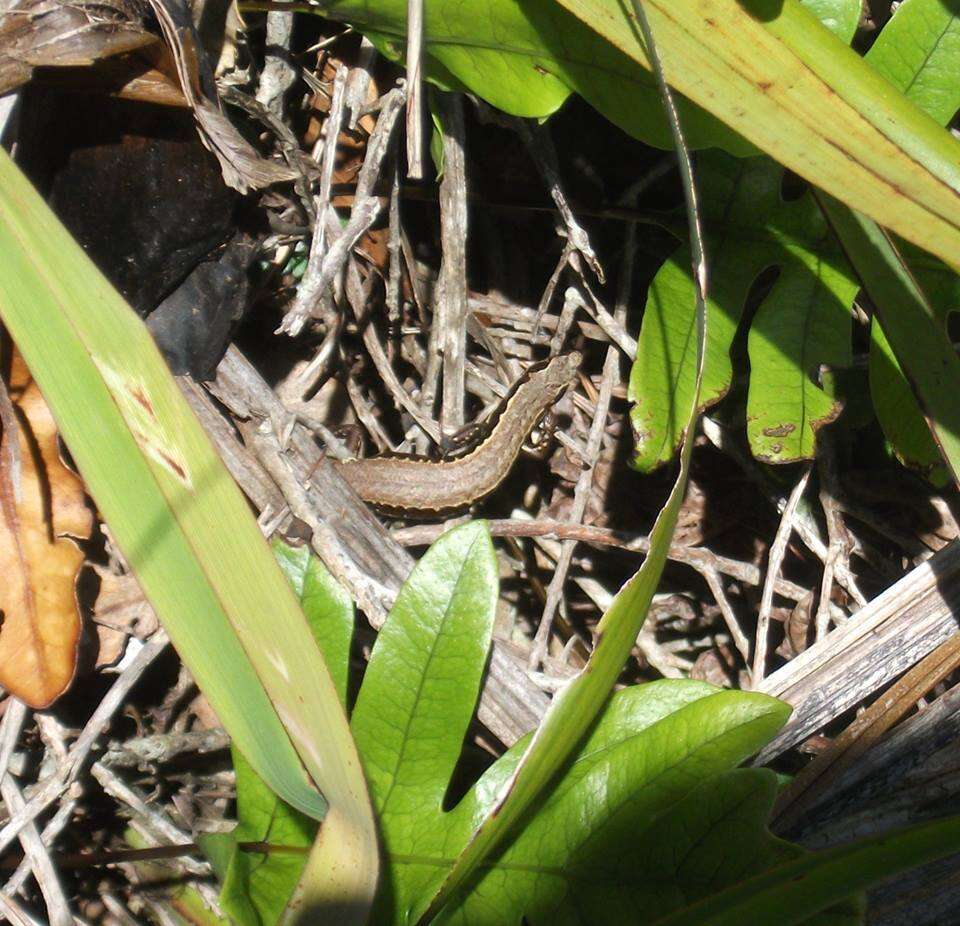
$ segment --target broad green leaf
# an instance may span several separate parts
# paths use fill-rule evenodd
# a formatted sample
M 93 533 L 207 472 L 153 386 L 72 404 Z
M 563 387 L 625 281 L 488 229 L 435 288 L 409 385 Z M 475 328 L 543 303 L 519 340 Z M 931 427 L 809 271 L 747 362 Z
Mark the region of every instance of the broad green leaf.
M 349 594 L 333 577 L 308 545 L 292 546 L 276 538 L 272 544 L 273 551 L 282 571 L 293 589 L 307 620 L 309 628 L 320 650 L 342 705 L 346 706 L 350 651 L 354 628 L 354 606 Z
M 655 920 L 656 926 L 757 926 L 790 926 L 804 921 L 848 896 L 915 866 L 956 853 L 960 848 L 960 817 L 948 819 L 826 850 L 789 861 L 702 901 L 679 913 Z
M 643 0 L 670 84 L 796 173 L 954 266 L 960 259 L 960 143 L 887 82 L 795 0 Z M 647 62 L 629 6 L 618 0 L 558 0 L 562 5 L 636 62 Z
M 820 367 L 845 368 L 851 363 L 851 304 L 858 287 L 835 255 L 824 256 L 799 247 L 780 263 L 780 276 L 754 318 L 748 337 L 748 351 L 751 372 L 747 408 L 747 435 L 754 457 L 767 462 L 791 462 L 814 457 L 816 432 L 839 415 L 840 402 L 820 384 Z
M 324 816 L 325 805 L 314 784 L 321 788 L 328 802 L 323 830 L 312 855 L 310 904 L 348 902 L 360 917 L 374 890 L 378 866 L 373 820 L 353 742 L 335 690 L 297 604 L 239 492 L 186 403 L 142 322 L 103 278 L 7 156 L 0 151 L 0 314 L 41 388 L 89 490 L 179 652 L 236 743 L 260 775 L 291 804 L 314 818 Z
M 862 0 L 802 0 L 804 6 L 825 26 L 845 42 L 849 43 L 853 38 L 858 27 L 862 12 Z
M 366 771 L 386 853 L 391 857 L 426 851 L 419 841 L 423 825 L 438 816 L 475 707 L 491 639 L 498 591 L 497 567 L 486 523 L 481 521 L 460 526 L 441 537 L 415 566 L 378 635 L 352 717 L 352 728 Z M 380 904 L 407 906 L 421 898 L 405 896 L 402 883 L 391 883 L 391 872 L 385 872 Z
M 424 68 L 426 76 L 446 89 L 462 89 L 476 94 L 503 111 L 519 116 L 543 118 L 555 112 L 574 91 L 630 135 L 660 147 L 673 147 L 654 80 L 644 66 L 630 58 L 552 0 L 487 0 L 467 6 L 456 0 L 433 0 L 424 6 Z M 389 58 L 402 63 L 405 58 L 407 0 L 332 0 L 316 8 L 323 16 L 347 21 L 366 34 Z M 754 148 L 705 110 L 680 98 L 677 103 L 690 147 L 720 146 L 736 154 L 754 153 Z M 860 13 L 860 0 L 808 0 L 808 5 L 845 41 L 852 39 Z
M 949 0 L 903 0 L 865 57 L 873 69 L 882 75 L 916 105 L 926 112 L 940 125 L 947 125 L 960 108 L 960 10 Z
M 697 161 L 712 288 L 708 300 L 708 343 L 700 408 L 714 403 L 729 390 L 733 376 L 730 350 L 749 292 L 762 272 L 777 269 L 777 280 L 755 315 L 748 342 L 751 370 L 747 415 L 749 440 L 755 455 L 772 462 L 786 462 L 812 456 L 817 429 L 839 413 L 839 404 L 818 384 L 820 365 L 848 367 L 851 357 L 850 305 L 858 288 L 811 195 L 787 202 L 780 193 L 784 170 L 767 159 L 738 160 L 714 152 L 701 154 Z M 672 458 L 684 424 L 677 410 L 689 407 L 695 382 L 694 291 L 687 248 L 681 247 L 660 269 L 650 287 L 629 389 L 635 406 L 630 414 L 637 444 L 636 466 L 647 471 Z
M 877 314 L 896 355 L 903 363 L 925 412 L 935 439 L 955 481 L 960 481 L 960 396 L 956 387 L 960 380 L 960 362 L 935 311 L 889 236 L 870 219 L 843 206 L 831 198 L 823 196 L 822 205 L 873 303 Z
M 664 681 L 623 690 L 614 696 L 562 777 L 505 850 L 492 858 L 461 904 L 439 921 L 452 923 L 544 921 L 606 923 L 639 922 L 653 910 L 667 910 L 687 900 L 722 888 L 781 859 L 784 851 L 763 829 L 776 781 L 771 772 L 745 773 L 753 783 L 736 806 L 722 799 L 713 807 L 702 788 L 737 765 L 775 734 L 790 712 L 783 703 L 740 692 L 723 692 L 698 682 Z M 493 768 L 450 816 L 450 826 L 461 830 L 483 814 L 509 776 L 516 749 Z M 700 812 L 683 812 L 684 801 L 693 799 Z M 736 852 L 717 852 L 721 844 Z

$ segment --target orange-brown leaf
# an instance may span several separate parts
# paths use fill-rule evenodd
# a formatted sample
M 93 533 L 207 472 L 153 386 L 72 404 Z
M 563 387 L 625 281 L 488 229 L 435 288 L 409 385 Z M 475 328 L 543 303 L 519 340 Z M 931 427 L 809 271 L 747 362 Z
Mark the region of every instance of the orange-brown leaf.
M 20 457 L 19 496 L 17 500 L 6 445 L 0 455 L 0 611 L 4 619 L 0 631 L 0 684 L 32 707 L 46 707 L 68 687 L 75 671 L 80 622 L 75 596 L 75 581 L 84 558 L 73 538 L 88 538 L 92 525 L 92 514 L 86 504 L 81 481 L 60 460 L 56 425 L 39 391 L 19 356 L 13 358 L 10 391 L 17 413 Z M 4 443 L 12 437 L 5 432 Z

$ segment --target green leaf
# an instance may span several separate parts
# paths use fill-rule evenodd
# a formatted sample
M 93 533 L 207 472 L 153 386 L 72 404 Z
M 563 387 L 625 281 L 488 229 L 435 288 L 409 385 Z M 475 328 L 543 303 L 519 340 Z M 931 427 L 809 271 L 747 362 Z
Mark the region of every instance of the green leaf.
M 889 236 L 873 221 L 822 195 L 822 205 L 873 302 L 884 331 L 912 381 L 915 392 L 923 407 L 935 439 L 955 481 L 960 481 L 960 396 L 956 387 L 960 380 L 960 362 L 934 309 Z
M 327 816 L 311 870 L 310 902 L 353 904 L 354 917 L 361 916 L 374 891 L 378 866 L 375 830 L 359 763 L 340 702 L 298 605 L 260 533 L 247 504 L 186 403 L 143 323 L 104 279 L 4 152 L 0 152 L 0 314 L 41 388 L 89 490 L 184 661 L 237 744 L 266 781 L 297 808 L 314 817 Z
M 295 548 L 278 538 L 273 541 L 272 548 L 282 571 L 293 589 L 307 620 L 309 628 L 320 650 L 342 705 L 346 705 L 350 652 L 354 628 L 354 606 L 349 594 L 333 577 L 307 544 Z
M 936 482 L 942 482 L 945 474 L 940 453 L 918 404 L 912 388 L 907 380 L 877 317 L 871 320 L 870 334 L 869 373 L 870 392 L 877 418 L 895 455 L 904 465 L 917 470 Z
M 205 839 L 202 845 L 209 858 L 214 849 L 220 857 L 219 864 L 213 859 L 221 885 L 221 906 L 241 926 L 271 926 L 278 922 L 304 870 L 307 853 L 284 851 L 293 848 L 304 849 L 311 844 L 317 829 L 313 821 L 279 799 L 256 773 L 235 747 L 233 757 L 237 780 L 237 827 L 228 835 L 218 834 L 217 844 Z M 341 703 L 346 703 L 350 645 L 354 626 L 353 604 L 345 591 L 306 545 L 293 547 L 277 537 L 271 545 L 275 556 L 300 603 L 335 684 Z M 255 853 L 238 848 L 241 842 L 269 844 L 275 851 Z
M 939 0 L 905 0 L 899 7 L 866 56 L 869 63 L 914 102 L 945 126 L 960 109 L 960 18 Z M 874 318 L 871 328 L 871 345 L 869 363 L 870 388 L 878 420 L 897 457 L 905 464 L 918 469 L 938 483 L 945 478 L 941 457 L 915 396 L 878 321 Z M 938 310 L 956 305 L 957 292 L 942 292 L 945 279 L 956 290 L 956 276 L 948 273 L 926 274 L 920 269 L 920 284 Z M 909 265 L 917 270 L 925 258 L 918 254 L 907 254 Z
M 778 279 L 758 310 L 748 340 L 752 374 L 748 396 L 748 434 L 754 454 L 772 462 L 787 462 L 812 456 L 817 430 L 839 412 L 839 405 L 818 383 L 820 365 L 847 367 L 851 359 L 850 305 L 858 287 L 810 194 L 788 202 L 780 195 L 784 170 L 767 159 L 736 160 L 715 152 L 700 154 L 697 163 L 707 241 L 711 286 L 708 302 L 708 346 L 700 406 L 704 409 L 724 396 L 732 383 L 731 347 L 751 288 L 762 272 L 777 269 Z M 671 458 L 681 437 L 683 421 L 677 410 L 689 407 L 695 382 L 694 287 L 687 248 L 681 247 L 660 269 L 650 287 L 629 387 L 638 468 L 649 471 Z
M 826 27 L 846 43 L 851 42 L 858 27 L 862 11 L 862 0 L 802 0 L 804 6 Z
M 838 255 L 824 255 L 804 247 L 784 249 L 790 255 L 779 262 L 780 277 L 758 311 L 748 334 L 748 349 L 751 371 L 747 410 L 747 435 L 754 456 L 767 462 L 785 463 L 814 457 L 817 430 L 837 417 L 841 404 L 819 383 L 821 366 L 844 368 L 852 363 L 850 306 L 858 288 Z
M 784 849 L 763 829 L 777 781 L 771 772 L 742 772 L 738 788 L 715 776 L 729 771 L 767 742 L 788 716 L 789 708 L 779 701 L 741 692 L 721 691 L 699 682 L 670 680 L 632 688 L 616 693 L 554 788 L 508 847 L 489 860 L 486 870 L 457 909 L 439 920 L 444 923 L 569 921 L 597 923 L 639 922 L 644 911 L 669 909 L 689 898 L 716 890 L 781 859 Z M 516 763 L 516 748 L 492 769 L 450 816 L 453 828 L 481 817 Z
M 679 913 L 656 920 L 656 926 L 742 926 L 746 923 L 757 926 L 788 926 L 802 922 L 846 897 L 913 867 L 960 851 L 960 817 L 948 819 L 826 850 L 789 861 L 704 900 Z
M 441 537 L 414 567 L 375 643 L 352 717 L 352 729 L 364 764 L 374 805 L 378 809 L 382 840 L 391 861 L 399 855 L 427 852 L 421 838 L 424 827 L 438 816 L 476 704 L 491 639 L 498 592 L 497 566 L 486 523 L 479 520 L 456 528 Z M 381 890 L 388 896 L 380 902 L 404 906 L 418 898 L 408 896 L 401 881 L 391 884 L 388 872 Z
M 960 19 L 954 4 L 940 0 L 903 0 L 867 54 L 866 59 L 872 67 L 941 125 L 947 125 L 960 108 Z

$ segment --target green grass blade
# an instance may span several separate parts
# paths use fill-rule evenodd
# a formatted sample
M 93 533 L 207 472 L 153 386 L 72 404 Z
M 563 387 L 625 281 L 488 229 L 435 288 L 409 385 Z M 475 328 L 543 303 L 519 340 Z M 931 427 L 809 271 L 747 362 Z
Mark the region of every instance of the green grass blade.
M 368 903 L 374 889 L 377 865 L 372 813 L 344 712 L 300 609 L 241 496 L 180 393 L 144 325 L 96 269 L 8 157 L 0 151 L 0 313 L 39 384 L 93 498 L 182 657 L 236 743 L 258 773 L 290 804 L 319 819 L 326 807 L 314 784 L 322 790 L 330 809 L 323 831 L 328 863 L 321 867 L 321 894 L 334 902 Z
M 821 196 L 823 208 L 873 303 L 885 333 L 913 388 L 936 442 L 956 482 L 960 476 L 960 362 L 934 310 L 887 233 L 869 218 L 845 207 L 829 196 Z
M 718 0 L 709 4 L 693 0 L 643 0 L 662 54 L 670 84 L 801 176 L 951 264 L 960 264 L 960 144 L 828 30 L 797 0 Z M 634 61 L 647 62 L 636 24 L 622 0 L 556 0 Z
M 691 906 L 680 913 L 654 921 L 657 926 L 787 926 L 807 921 L 810 917 L 857 892 L 918 865 L 956 852 L 960 846 L 960 818 L 955 818 L 922 825 L 890 835 L 885 835 L 826 850 L 792 861 Z

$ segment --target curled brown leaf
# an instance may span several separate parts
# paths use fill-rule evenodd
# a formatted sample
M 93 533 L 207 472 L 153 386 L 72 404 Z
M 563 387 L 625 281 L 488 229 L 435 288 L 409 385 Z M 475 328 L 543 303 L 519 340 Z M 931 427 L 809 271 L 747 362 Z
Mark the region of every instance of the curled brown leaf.
M 75 671 L 80 622 L 75 596 L 75 582 L 84 557 L 75 540 L 89 537 L 93 519 L 79 478 L 61 461 L 55 421 L 19 355 L 13 357 L 9 389 L 17 416 L 16 434 L 4 433 L 3 442 L 15 439 L 19 442 L 19 491 L 15 490 L 16 476 L 11 470 L 13 455 L 0 452 L 0 603 L 0 684 L 32 707 L 46 707 L 68 687 Z

